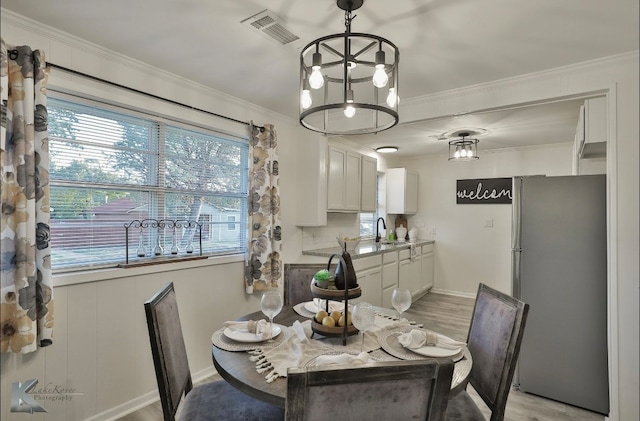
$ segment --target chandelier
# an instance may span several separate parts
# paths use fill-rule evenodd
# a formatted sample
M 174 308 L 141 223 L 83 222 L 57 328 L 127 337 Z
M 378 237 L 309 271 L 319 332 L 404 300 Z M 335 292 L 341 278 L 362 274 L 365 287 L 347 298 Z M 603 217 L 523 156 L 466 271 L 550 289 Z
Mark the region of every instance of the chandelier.
M 325 134 L 363 134 L 374 133 L 388 129 L 397 124 L 399 119 L 398 112 L 399 95 L 398 86 L 398 73 L 399 51 L 393 43 L 379 36 L 362 33 L 351 33 L 351 22 L 356 16 L 351 13 L 362 6 L 364 0 L 337 0 L 337 6 L 345 12 L 345 33 L 328 35 L 313 41 L 304 47 L 300 55 L 300 113 L 299 118 L 301 125 L 308 129 Z
M 471 134 L 468 132 L 462 132 L 458 134 L 462 137 L 461 138 L 449 142 L 449 161 L 468 161 L 478 159 L 477 150 L 478 139 L 470 139 L 466 138 Z

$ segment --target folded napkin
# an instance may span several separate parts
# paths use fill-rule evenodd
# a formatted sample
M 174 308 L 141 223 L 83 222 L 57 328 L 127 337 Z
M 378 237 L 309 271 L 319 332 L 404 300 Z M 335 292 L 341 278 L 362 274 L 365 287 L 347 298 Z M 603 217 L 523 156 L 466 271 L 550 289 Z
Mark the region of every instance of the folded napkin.
M 228 321 L 224 322 L 223 326 L 231 329 L 237 331 L 246 331 L 250 333 L 255 333 L 258 339 L 269 339 L 271 336 L 271 327 L 269 322 L 263 319 L 256 321 L 252 320 L 246 321 Z
M 416 329 L 413 329 L 409 332 L 401 334 L 398 338 L 398 342 L 406 348 L 417 349 L 427 346 L 436 346 L 440 348 L 451 349 L 457 349 L 466 346 L 467 343 L 456 341 L 446 336 L 433 332 Z
M 315 360 L 315 365 L 319 366 L 337 364 L 363 364 L 368 362 L 371 360 L 370 355 L 366 352 L 361 352 L 359 355 L 355 355 L 344 353 L 337 355 L 322 355 L 318 356 Z

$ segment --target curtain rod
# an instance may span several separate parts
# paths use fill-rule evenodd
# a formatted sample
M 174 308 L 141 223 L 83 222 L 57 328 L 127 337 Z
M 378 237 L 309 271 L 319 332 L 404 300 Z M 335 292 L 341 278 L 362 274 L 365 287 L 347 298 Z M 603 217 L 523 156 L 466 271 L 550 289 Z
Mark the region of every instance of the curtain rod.
M 195 107 L 153 94 L 123 85 L 107 80 L 94 76 L 71 69 L 49 62 L 47 62 L 47 66 L 58 70 L 80 76 L 123 89 L 139 94 L 170 103 L 176 105 L 224 119 L 248 126 L 252 126 L 251 122 L 242 121 L 234 118 L 215 113 L 210 111 Z M 253 126 L 262 129 L 264 129 L 263 126 Z

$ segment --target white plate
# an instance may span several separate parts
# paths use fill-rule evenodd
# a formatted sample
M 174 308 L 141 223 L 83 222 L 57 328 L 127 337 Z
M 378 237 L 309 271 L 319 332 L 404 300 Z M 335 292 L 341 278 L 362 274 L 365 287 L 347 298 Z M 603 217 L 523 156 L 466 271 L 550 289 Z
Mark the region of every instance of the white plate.
M 325 308 L 324 306 L 320 307 L 319 308 L 315 301 L 310 301 L 305 303 L 304 308 L 308 311 L 315 314 L 316 313 L 320 310 L 324 310 Z M 344 304 L 340 302 L 333 301 L 329 301 L 329 308 L 330 312 L 333 311 L 343 311 L 344 309 Z
M 223 332 L 224 335 L 230 339 L 239 342 L 245 342 L 249 343 L 262 342 L 267 340 L 270 338 L 264 338 L 260 339 L 256 334 L 249 331 L 245 329 L 232 329 L 228 327 Z M 273 327 L 273 338 L 277 337 L 281 332 L 281 328 L 274 324 Z
M 442 348 L 435 346 L 425 346 L 418 349 L 406 348 L 414 352 L 424 356 L 436 358 L 449 357 L 454 357 L 462 351 L 462 348 L 453 348 L 455 349 Z

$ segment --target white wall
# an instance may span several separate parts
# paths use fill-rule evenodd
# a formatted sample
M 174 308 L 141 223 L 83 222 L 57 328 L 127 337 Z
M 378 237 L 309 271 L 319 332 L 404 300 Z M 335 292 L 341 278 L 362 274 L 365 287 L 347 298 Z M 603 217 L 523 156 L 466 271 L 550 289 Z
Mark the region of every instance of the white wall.
M 418 226 L 419 238 L 432 238 L 436 240 L 435 281 L 434 290 L 470 296 L 475 296 L 478 283 L 482 282 L 499 290 L 510 292 L 511 248 L 511 205 L 497 204 L 456 204 L 456 180 L 461 179 L 492 178 L 540 174 L 551 175 L 571 175 L 573 143 L 564 143 L 551 146 L 489 152 L 479 152 L 480 159 L 469 162 L 450 162 L 447 155 L 433 156 L 409 159 L 403 162 L 404 166 L 419 173 L 419 213 L 408 218 L 409 227 Z M 494 227 L 485 227 L 485 220 L 491 220 Z M 431 236 L 432 229 L 436 229 L 436 236 Z

